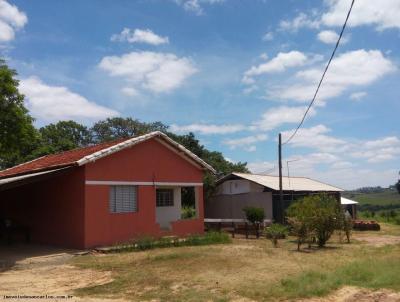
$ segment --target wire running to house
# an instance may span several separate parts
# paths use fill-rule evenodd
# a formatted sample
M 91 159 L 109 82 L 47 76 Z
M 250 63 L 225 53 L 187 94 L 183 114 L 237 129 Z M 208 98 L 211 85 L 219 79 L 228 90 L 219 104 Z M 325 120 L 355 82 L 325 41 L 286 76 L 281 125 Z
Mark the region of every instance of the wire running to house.
M 344 23 L 338 39 L 335 46 L 330 58 L 325 68 L 314 95 L 306 111 L 305 112 L 301 121 L 295 130 L 292 134 L 282 145 L 284 145 L 290 142 L 293 137 L 295 136 L 302 125 L 308 113 L 315 101 L 320 88 L 328 69 L 339 45 L 350 15 L 354 4 L 355 0 L 352 0 L 351 4 Z

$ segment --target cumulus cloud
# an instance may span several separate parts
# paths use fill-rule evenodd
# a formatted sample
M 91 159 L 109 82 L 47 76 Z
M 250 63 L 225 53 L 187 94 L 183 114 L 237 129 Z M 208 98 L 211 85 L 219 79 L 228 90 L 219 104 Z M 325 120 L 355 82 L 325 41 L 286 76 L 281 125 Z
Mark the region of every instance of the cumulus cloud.
M 245 130 L 246 128 L 244 125 L 238 124 L 212 125 L 214 124 L 202 124 L 194 123 L 196 124 L 184 125 L 180 125 L 172 124 L 169 129 L 173 132 L 178 133 L 182 133 L 193 132 L 203 134 L 226 134 L 233 133 Z
M 262 38 L 263 41 L 272 41 L 274 38 L 274 33 L 270 31 L 270 32 L 265 33 Z
M 359 91 L 361 92 L 355 92 L 350 95 L 350 99 L 355 101 L 359 101 L 366 96 L 367 96 L 367 92 L 363 91 Z
M 121 56 L 107 56 L 102 59 L 98 66 L 103 70 L 107 72 L 110 76 L 123 78 L 126 83 L 126 87 L 132 87 L 134 90 L 142 89 L 157 93 L 169 92 L 183 85 L 184 81 L 192 75 L 197 72 L 197 70 L 190 59 L 185 57 L 179 57 L 170 53 L 161 53 L 145 51 L 127 53 Z M 127 92 L 125 87 L 123 92 Z
M 11 4 L 4 0 L 0 0 L 0 42 L 7 42 L 13 40 L 15 37 L 15 32 L 18 30 L 23 28 L 28 21 L 28 19 L 25 13 L 19 10 L 17 6 Z
M 314 127 L 306 128 L 300 128 L 297 133 L 295 137 L 288 143 L 295 147 L 302 147 L 316 149 L 323 152 L 343 152 L 347 150 L 347 144 L 345 140 L 339 139 L 329 135 L 329 134 L 332 131 L 324 125 L 320 124 Z M 282 140 L 283 142 L 287 141 L 294 131 L 294 129 L 282 132 Z
M 337 138 L 329 134 L 332 130 L 321 124 L 316 126 L 308 128 L 300 128 L 296 135 L 288 144 L 294 147 L 299 147 L 312 149 L 327 153 L 339 154 L 356 159 L 361 159 L 371 163 L 378 163 L 394 159 L 400 155 L 400 140 L 398 137 L 394 136 L 385 137 L 374 140 L 349 140 Z M 282 132 L 283 140 L 284 142 L 290 137 L 294 130 L 294 129 Z
M 297 15 L 294 19 L 290 20 L 282 20 L 279 25 L 279 30 L 286 31 L 297 32 L 299 29 L 304 28 L 312 28 L 314 29 L 319 28 L 320 24 L 321 23 L 317 20 L 310 17 L 306 14 L 302 12 Z
M 268 61 L 261 64 L 257 66 L 253 66 L 248 70 L 244 73 L 243 82 L 249 84 L 253 83 L 254 81 L 253 77 L 269 73 L 276 73 L 285 71 L 288 68 L 299 66 L 301 66 L 305 64 L 307 60 L 307 56 L 301 52 L 297 51 L 291 51 L 285 53 L 281 52 L 275 57 Z
M 382 0 L 378 1 L 355 1 L 351 16 L 348 23 L 349 27 L 353 26 L 372 25 L 376 27 L 376 29 L 381 30 L 392 28 L 400 29 L 400 2 L 397 0 Z M 327 26 L 342 26 L 344 21 L 344 17 L 349 9 L 350 1 L 346 0 L 327 0 L 328 7 L 328 11 L 322 15 L 321 20 L 322 23 Z
M 330 68 L 321 87 L 318 99 L 326 100 L 340 95 L 346 90 L 352 87 L 363 86 L 373 83 L 384 76 L 396 70 L 394 63 L 384 56 L 380 50 L 367 50 L 361 49 L 344 53 L 332 61 Z M 316 86 L 322 74 L 324 66 L 321 65 L 297 72 L 294 79 L 298 83 L 290 84 L 286 86 L 283 85 L 270 88 L 267 94 L 268 98 L 274 99 L 291 100 L 303 102 L 311 99 L 315 91 Z
M 380 0 L 379 2 L 373 1 L 355 1 L 351 15 L 348 21 L 348 26 L 351 27 L 362 26 L 366 25 L 373 26 L 379 31 L 392 28 L 400 29 L 400 2 L 397 0 Z M 325 0 L 326 8 L 326 12 L 319 12 L 314 10 L 310 13 L 301 12 L 297 16 L 290 20 L 284 20 L 280 22 L 279 29 L 287 31 L 296 32 L 300 29 L 303 28 L 317 29 L 323 26 L 330 27 L 338 27 L 342 26 L 350 6 L 350 1 L 346 0 Z
M 252 124 L 254 128 L 266 131 L 271 130 L 283 124 L 288 123 L 299 123 L 306 110 L 306 106 L 298 106 L 294 107 L 284 106 L 276 107 L 270 109 L 263 113 L 261 119 Z M 313 107 L 309 111 L 308 116 L 315 116 L 316 112 Z
M 336 44 L 338 40 L 339 36 L 335 31 L 331 30 L 323 30 L 318 33 L 317 38 L 322 42 L 328 44 Z M 343 44 L 348 42 L 348 37 L 344 37 L 342 36 L 340 43 Z
M 176 3 L 181 6 L 187 11 L 194 13 L 196 15 L 203 15 L 204 13 L 203 5 L 207 5 L 218 4 L 223 2 L 226 0 L 175 0 Z
M 362 158 L 366 159 L 369 163 L 378 163 L 386 161 L 391 160 L 400 156 L 400 139 L 394 136 L 390 136 L 375 140 L 371 140 L 363 142 L 356 144 L 359 146 L 352 148 L 354 149 L 350 156 L 357 158 Z
M 84 97 L 71 91 L 67 87 L 61 86 L 49 86 L 40 79 L 36 77 L 29 77 L 20 81 L 20 90 L 26 97 L 26 104 L 31 113 L 34 117 L 46 122 L 55 122 L 61 120 L 75 119 L 80 120 L 96 120 L 118 115 L 118 112 L 109 108 L 102 106 L 90 101 Z
M 169 43 L 169 38 L 167 37 L 163 37 L 156 34 L 152 31 L 149 29 L 135 29 L 133 30 L 128 28 L 124 28 L 121 33 L 112 35 L 111 37 L 111 41 L 126 41 L 130 43 L 145 43 L 153 45 L 157 45 Z
M 259 135 L 254 135 L 240 138 L 232 139 L 227 139 L 223 141 L 223 145 L 224 144 L 228 146 L 232 149 L 241 148 L 247 151 L 251 152 L 256 151 L 256 147 L 254 144 L 259 142 L 266 141 L 269 137 L 265 134 L 257 134 Z

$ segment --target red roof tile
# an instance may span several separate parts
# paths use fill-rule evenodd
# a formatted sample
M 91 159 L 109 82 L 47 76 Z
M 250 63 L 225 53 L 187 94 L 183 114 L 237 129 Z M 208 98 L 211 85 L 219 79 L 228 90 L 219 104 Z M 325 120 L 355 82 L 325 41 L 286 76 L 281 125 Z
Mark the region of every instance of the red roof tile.
M 126 138 L 103 143 L 91 146 L 67 151 L 55 154 L 47 155 L 36 159 L 10 168 L 2 171 L 0 171 L 0 178 L 24 174 L 31 172 L 36 172 L 44 170 L 50 170 L 54 168 L 57 168 L 75 165 L 77 161 L 84 157 L 93 153 L 112 146 L 122 142 L 130 138 Z

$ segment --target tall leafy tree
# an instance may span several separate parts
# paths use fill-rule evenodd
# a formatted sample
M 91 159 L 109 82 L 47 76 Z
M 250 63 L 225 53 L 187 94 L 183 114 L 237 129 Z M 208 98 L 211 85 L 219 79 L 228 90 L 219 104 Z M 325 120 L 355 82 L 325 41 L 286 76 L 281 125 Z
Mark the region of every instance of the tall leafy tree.
M 40 144 L 37 149 L 34 150 L 31 156 L 33 158 L 44 155 L 49 154 L 65 151 L 77 148 L 82 147 L 88 146 L 91 142 L 91 134 L 87 127 L 78 123 L 74 121 L 70 120 L 71 121 L 60 121 L 54 124 L 50 124 L 43 127 L 39 129 L 40 137 Z
M 28 111 L 24 105 L 24 96 L 18 90 L 19 81 L 16 78 L 17 74 L 15 70 L 9 68 L 4 60 L 0 58 L 0 147 L 0 169 L 9 167 L 19 163 L 25 159 L 34 150 L 38 141 L 38 134 L 33 125 L 33 118 L 29 115 Z
M 140 120 L 129 118 L 115 117 L 100 121 L 94 124 L 90 130 L 92 134 L 94 142 L 97 143 L 114 140 L 114 139 L 131 137 L 144 134 L 149 132 L 156 131 L 166 131 L 167 127 L 160 122 L 148 123 L 138 121 Z

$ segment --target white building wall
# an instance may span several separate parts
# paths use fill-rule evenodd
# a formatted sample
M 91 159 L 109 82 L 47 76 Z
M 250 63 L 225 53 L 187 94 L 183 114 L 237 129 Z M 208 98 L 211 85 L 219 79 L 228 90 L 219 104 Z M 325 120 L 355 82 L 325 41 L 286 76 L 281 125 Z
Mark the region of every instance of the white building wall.
M 231 195 L 247 193 L 252 192 L 262 192 L 264 187 L 254 183 L 247 180 L 244 180 L 241 179 L 237 180 L 229 180 L 224 182 L 217 187 L 216 195 Z

